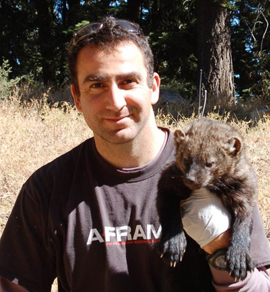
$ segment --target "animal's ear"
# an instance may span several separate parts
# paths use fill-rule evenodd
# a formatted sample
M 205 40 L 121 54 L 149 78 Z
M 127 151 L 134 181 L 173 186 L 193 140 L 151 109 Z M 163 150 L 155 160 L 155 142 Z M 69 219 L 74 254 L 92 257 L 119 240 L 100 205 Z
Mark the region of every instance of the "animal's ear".
M 176 145 L 179 145 L 184 140 L 186 136 L 183 130 L 179 129 L 175 130 L 174 134 L 174 138 Z
M 227 142 L 226 149 L 228 150 L 229 154 L 235 156 L 241 151 L 242 147 L 242 140 L 238 137 L 233 136 L 235 137 L 230 137 L 228 141 Z

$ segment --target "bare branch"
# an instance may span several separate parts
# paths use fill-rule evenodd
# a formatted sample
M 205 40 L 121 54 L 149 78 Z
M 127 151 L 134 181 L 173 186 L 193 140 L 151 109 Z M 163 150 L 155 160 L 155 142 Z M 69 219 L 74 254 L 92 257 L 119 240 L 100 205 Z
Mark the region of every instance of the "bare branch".
M 268 31 L 269 23 L 263 12 L 261 12 L 262 15 L 266 23 L 266 28 L 262 37 L 261 43 L 260 52 L 262 52 L 263 46 L 263 42 L 265 38 L 267 31 Z

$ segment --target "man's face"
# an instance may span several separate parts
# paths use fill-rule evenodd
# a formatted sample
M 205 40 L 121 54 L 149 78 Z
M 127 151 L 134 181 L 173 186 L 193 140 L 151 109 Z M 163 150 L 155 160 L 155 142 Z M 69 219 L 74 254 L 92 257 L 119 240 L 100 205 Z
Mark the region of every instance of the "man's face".
M 145 67 L 142 53 L 137 46 L 130 42 L 125 42 L 120 44 L 110 51 L 106 50 L 105 51 L 93 46 L 85 46 L 79 53 L 77 61 L 77 79 L 80 92 L 80 97 L 76 96 L 74 86 L 72 86 L 72 93 L 78 110 L 82 112 L 87 123 L 93 132 L 96 142 L 103 142 L 117 144 L 129 142 L 137 137 L 140 133 L 146 136 L 150 127 L 150 123 L 149 119 L 153 104 L 157 102 L 159 87 L 159 76 L 154 73 L 153 82 L 153 87 L 149 88 L 147 84 L 148 79 L 146 67 Z

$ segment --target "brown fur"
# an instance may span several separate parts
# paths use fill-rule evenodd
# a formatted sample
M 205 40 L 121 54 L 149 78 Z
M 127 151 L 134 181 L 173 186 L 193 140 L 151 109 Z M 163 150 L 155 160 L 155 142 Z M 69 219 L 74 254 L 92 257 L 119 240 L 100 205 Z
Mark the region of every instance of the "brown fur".
M 194 121 L 184 130 L 176 130 L 174 135 L 176 148 L 176 160 L 165 168 L 159 181 L 157 205 L 162 227 L 162 234 L 159 249 L 163 256 L 164 262 L 177 262 L 183 255 L 186 248 L 186 241 L 181 222 L 181 216 L 179 208 L 179 202 L 191 195 L 192 190 L 204 187 L 215 193 L 219 196 L 226 207 L 231 211 L 232 217 L 232 236 L 227 255 L 228 269 L 235 278 L 245 278 L 247 270 L 252 270 L 254 266 L 249 250 L 250 242 L 250 235 L 252 224 L 252 213 L 256 199 L 256 181 L 254 173 L 246 160 L 244 143 L 242 138 L 237 131 L 228 125 L 220 122 L 207 119 L 199 119 Z

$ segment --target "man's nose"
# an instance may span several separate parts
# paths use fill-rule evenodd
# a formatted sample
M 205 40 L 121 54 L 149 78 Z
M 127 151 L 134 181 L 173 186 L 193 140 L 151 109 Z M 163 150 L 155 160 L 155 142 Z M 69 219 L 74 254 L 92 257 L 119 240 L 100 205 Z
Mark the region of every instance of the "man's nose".
M 120 88 L 119 87 L 117 84 L 114 83 L 110 85 L 108 94 L 107 99 L 107 109 L 117 111 L 124 107 L 126 105 L 126 101 L 125 97 L 126 95 L 126 91 Z

